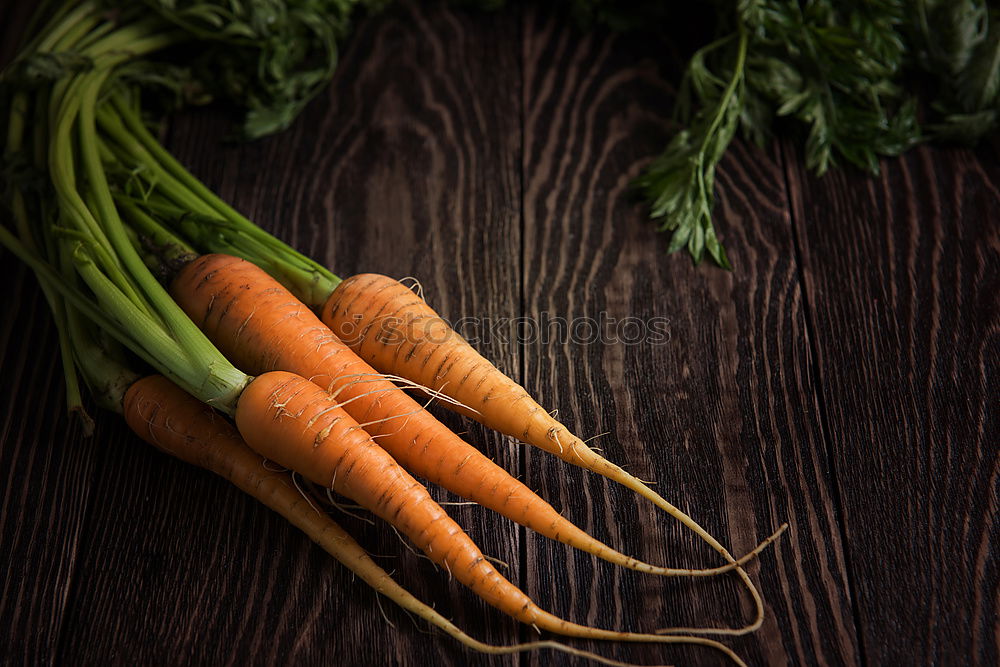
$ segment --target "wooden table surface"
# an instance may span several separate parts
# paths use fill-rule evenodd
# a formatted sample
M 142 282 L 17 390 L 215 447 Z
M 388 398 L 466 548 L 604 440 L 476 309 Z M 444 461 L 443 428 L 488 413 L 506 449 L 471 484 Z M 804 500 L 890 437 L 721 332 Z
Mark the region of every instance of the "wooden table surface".
M 486 15 L 436 5 L 406 3 L 362 22 L 344 51 L 334 84 L 281 136 L 245 145 L 222 144 L 226 113 L 200 110 L 176 118 L 167 126 L 166 143 L 203 180 L 271 231 L 345 275 L 365 271 L 418 276 L 431 303 L 448 318 L 666 318 L 666 342 L 582 344 L 494 335 L 478 347 L 583 436 L 595 436 L 608 457 L 646 479 L 740 553 L 787 520 L 791 530 L 749 570 L 766 598 L 767 621 L 758 633 L 727 642 L 752 664 L 1000 665 L 998 309 L 1000 290 L 1000 160 L 994 149 L 918 148 L 871 178 L 849 169 L 818 179 L 805 169 L 794 140 L 775 140 L 763 151 L 738 140 L 719 167 L 718 226 L 736 269 L 731 273 L 665 254 L 666 244 L 629 193 L 629 181 L 666 144 L 680 56 L 669 42 L 581 32 L 562 14 L 524 7 Z M 383 601 L 285 522 L 219 479 L 153 451 L 107 414 L 89 439 L 65 416 L 54 329 L 32 275 L 5 253 L 0 261 L 7 291 L 0 304 L 0 556 L 0 662 L 12 664 L 583 664 L 548 653 L 492 658 L 477 657 Z M 619 570 L 534 535 L 481 508 L 460 506 L 452 514 L 540 605 L 577 621 L 633 630 L 676 624 L 740 624 L 753 610 L 735 578 L 667 580 Z M 656 564 L 716 566 L 715 554 L 674 523 L 614 485 L 456 417 L 444 419 L 578 523 L 626 551 Z M 477 637 L 496 642 L 530 639 L 535 633 L 498 614 L 410 552 L 386 527 L 338 517 L 402 581 Z M 624 661 L 686 665 L 719 665 L 719 655 L 703 648 L 575 643 Z M 5 3 L 4 62 L 26 3 Z

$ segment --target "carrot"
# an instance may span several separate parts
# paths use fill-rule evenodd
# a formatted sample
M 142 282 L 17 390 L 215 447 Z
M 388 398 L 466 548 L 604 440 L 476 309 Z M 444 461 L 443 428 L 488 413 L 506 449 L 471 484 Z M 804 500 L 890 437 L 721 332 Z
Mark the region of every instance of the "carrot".
M 540 448 L 568 462 L 609 478 L 646 498 L 688 527 L 733 565 L 738 563 L 726 548 L 689 516 L 670 503 L 640 480 L 606 459 L 570 431 L 534 400 L 524 388 L 506 376 L 477 352 L 410 288 L 387 276 L 375 274 L 359 274 L 341 281 L 321 309 L 321 320 L 363 359 L 381 372 L 397 375 L 447 395 L 465 407 L 448 406 L 494 429 Z M 755 600 L 756 616 L 752 623 L 739 630 L 716 629 L 721 634 L 740 634 L 758 629 L 763 621 L 763 604 L 758 591 L 742 568 L 735 569 Z M 786 523 L 770 539 L 776 538 L 786 527 Z
M 521 622 L 561 635 L 600 640 L 697 644 L 716 648 L 741 665 L 741 661 L 727 646 L 703 637 L 621 632 L 585 626 L 566 621 L 538 607 L 525 593 L 499 573 L 462 529 L 430 496 L 425 487 L 412 477 L 359 426 L 326 390 L 305 378 L 283 371 L 272 371 L 258 376 L 245 388 L 236 407 L 235 422 L 250 448 L 312 481 L 349 498 L 395 526 L 435 562 L 488 603 Z
M 540 628 L 586 638 L 697 644 L 713 647 L 738 660 L 726 646 L 704 638 L 616 632 L 569 623 L 536 607 L 526 595 L 494 570 L 471 540 L 428 495 L 320 386 L 293 374 L 273 371 L 253 378 L 235 368 L 203 335 L 148 271 L 119 215 L 103 164 L 107 151 L 96 135 L 96 114 L 105 86 L 116 86 L 117 67 L 136 55 L 166 47 L 177 40 L 154 18 L 137 20 L 118 30 L 115 20 L 105 22 L 111 33 L 102 32 L 80 52 L 88 58 L 88 66 L 81 73 L 71 69 L 53 85 L 48 117 L 50 131 L 44 142 L 48 157 L 47 172 L 59 215 L 39 220 L 47 244 L 41 256 L 3 228 L 0 241 L 31 266 L 43 281 L 54 286 L 72 306 L 102 331 L 204 403 L 234 417 L 247 444 L 288 467 L 303 466 L 299 471 L 310 479 L 320 479 L 393 523 L 488 602 Z
M 122 403 L 126 420 L 132 430 L 144 440 L 170 455 L 219 475 L 282 516 L 374 589 L 401 607 L 441 629 L 470 649 L 486 654 L 507 654 L 538 649 L 551 649 L 611 665 L 625 664 L 552 641 L 541 641 L 507 645 L 492 645 L 474 639 L 436 611 L 413 596 L 372 560 L 366 551 L 339 525 L 327 515 L 317 510 L 297 488 L 290 474 L 268 468 L 260 455 L 248 448 L 233 425 L 216 412 L 182 390 L 163 376 L 153 375 L 138 380 L 129 386 Z
M 211 344 L 149 272 L 122 223 L 103 173 L 99 169 L 99 156 L 92 134 L 98 79 L 92 80 L 80 109 L 81 142 L 72 142 L 72 132 L 60 132 L 57 146 L 71 160 L 76 149 L 80 150 L 85 180 L 74 181 L 73 171 L 52 173 L 61 195 L 84 207 L 89 218 L 66 219 L 75 226 L 52 238 L 72 261 L 64 270 L 74 272 L 89 290 L 85 293 L 0 224 L 0 242 L 28 264 L 42 280 L 54 286 L 84 317 L 199 400 L 235 417 L 241 435 L 250 447 L 312 480 L 320 480 L 393 524 L 487 602 L 543 630 L 591 639 L 697 644 L 712 647 L 742 664 L 729 648 L 707 638 L 619 632 L 570 623 L 538 608 L 523 592 L 496 572 L 473 542 L 430 497 L 426 489 L 400 467 L 321 387 L 292 373 L 273 371 L 253 378 L 238 370 Z M 72 109 L 60 112 L 59 123 L 71 129 L 77 122 Z M 87 182 L 87 197 L 82 196 L 73 183 Z
M 734 566 L 744 561 L 735 559 L 723 545 L 688 516 L 642 482 L 595 452 L 534 401 L 523 388 L 502 374 L 447 325 L 424 301 L 394 279 L 367 273 L 344 280 L 257 227 L 207 188 L 166 151 L 143 125 L 138 114 L 119 98 L 114 111 L 101 116 L 102 127 L 121 149 L 120 158 L 144 167 L 136 172 L 149 179 L 148 186 L 162 194 L 142 199 L 149 213 L 173 219 L 174 229 L 194 239 L 201 247 L 250 259 L 281 280 L 304 302 L 321 313 L 323 321 L 362 357 L 379 371 L 404 378 L 443 393 L 473 409 L 463 411 L 488 426 L 542 448 L 574 464 L 603 475 L 645 497 L 689 528 Z M 697 629 L 726 634 L 744 634 L 758 629 L 763 623 L 764 610 L 762 598 L 742 567 L 735 570 L 752 596 L 756 609 L 753 621 L 742 628 Z M 774 540 L 788 527 L 784 523 L 758 549 Z M 199 216 L 188 216 L 183 209 L 189 207 Z M 165 195 L 173 204 L 162 201 Z
M 311 379 L 341 399 L 348 414 L 364 426 L 365 430 L 408 471 L 491 509 L 535 531 L 626 568 L 659 575 L 711 576 L 737 567 L 733 564 L 706 570 L 655 567 L 622 554 L 589 535 L 560 514 L 544 500 L 442 424 L 401 389 L 375 371 L 330 331 L 312 312 L 268 274 L 250 262 L 229 255 L 204 255 L 182 267 L 171 284 L 171 295 L 228 359 L 246 372 L 257 374 L 273 370 L 286 370 Z

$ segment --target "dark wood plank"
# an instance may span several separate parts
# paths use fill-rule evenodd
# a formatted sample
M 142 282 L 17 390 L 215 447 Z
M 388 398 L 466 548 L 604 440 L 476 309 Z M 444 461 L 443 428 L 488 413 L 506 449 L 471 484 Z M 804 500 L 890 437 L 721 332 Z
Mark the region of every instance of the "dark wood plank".
M 768 621 L 758 635 L 727 642 L 754 664 L 997 664 L 1000 579 L 996 557 L 1000 426 L 995 408 L 1000 245 L 995 223 L 1000 169 L 996 154 L 920 149 L 873 182 L 849 171 L 818 180 L 806 175 L 790 147 L 757 151 L 738 143 L 720 168 L 719 225 L 737 268 L 733 275 L 663 254 L 665 244 L 627 193 L 627 182 L 667 139 L 675 44 L 581 33 L 547 9 L 486 16 L 413 1 L 364 23 L 345 52 L 336 83 L 289 133 L 248 146 L 221 146 L 226 121 L 219 112 L 192 113 L 170 126 L 170 146 L 228 200 L 301 249 L 345 274 L 369 270 L 421 277 L 429 299 L 449 317 L 665 317 L 663 344 L 529 342 L 494 336 L 478 346 L 586 436 L 611 431 L 597 443 L 741 552 L 785 519 L 793 526 L 776 550 L 750 569 L 768 601 Z M 0 464 L 6 469 L 0 512 L 0 552 L 9 558 L 0 578 L 0 656 L 8 662 L 458 664 L 575 663 L 545 654 L 522 659 L 473 657 L 446 638 L 426 635 L 279 519 L 215 478 L 148 449 L 108 416 L 89 440 L 65 417 L 53 327 L 32 277 L 4 253 L 0 271 L 11 291 L 0 307 Z M 543 606 L 574 620 L 637 630 L 679 623 L 738 624 L 750 611 L 735 579 L 665 581 L 621 572 L 522 531 L 489 513 L 462 506 L 453 513 Z M 620 489 L 456 419 L 447 419 L 580 524 L 635 555 L 666 564 L 713 566 L 719 559 L 678 526 Z M 344 517 L 343 522 L 409 586 L 477 636 L 499 642 L 532 636 L 414 557 L 387 530 Z M 707 649 L 594 645 L 602 653 L 643 663 L 718 664 Z M 0 3 L 0 63 L 9 59 L 30 3 Z
M 745 552 L 785 520 L 792 524 L 788 535 L 751 570 L 767 601 L 767 621 L 759 634 L 727 642 L 752 664 L 856 664 L 858 660 L 839 526 L 834 513 L 826 450 L 816 417 L 816 378 L 810 373 L 807 337 L 782 171 L 777 148 L 761 152 L 737 143 L 720 168 L 718 221 L 737 271 L 729 273 L 706 266 L 695 268 L 687 257 L 665 255 L 666 239 L 657 234 L 628 190 L 629 182 L 671 135 L 663 118 L 671 107 L 678 70 L 661 61 L 670 48 L 662 42 L 577 32 L 560 15 L 529 11 L 524 22 L 525 315 L 573 318 L 666 318 L 669 336 L 662 344 L 588 344 L 538 341 L 528 344 L 526 385 L 584 437 L 610 432 L 596 441 L 610 459 L 626 464 L 738 552 Z M 528 536 L 528 590 L 545 607 L 579 621 L 638 631 L 679 624 L 738 625 L 750 614 L 749 600 L 732 577 L 698 581 L 657 579 L 616 570 Z M 660 512 L 616 486 L 534 451 L 527 451 L 528 483 L 597 535 L 653 563 L 700 567 L 717 565 L 720 558 Z M 706 649 L 594 645 L 608 655 L 637 663 L 719 664 L 719 655 Z
M 824 388 L 823 409 L 840 489 L 865 658 L 871 664 L 999 664 L 997 620 L 1000 615 L 1000 571 L 995 550 L 999 540 L 1000 413 L 997 409 L 1000 294 L 1000 232 L 995 219 L 1000 206 L 1000 164 L 995 153 L 921 148 L 901 160 L 884 162 L 882 177 L 871 180 L 854 171 L 839 172 L 818 181 L 790 156 L 788 172 L 819 375 Z
M 0 307 L 0 372 L 5 379 L 0 395 L 0 469 L 4 470 L 0 500 L 0 553 L 4 554 L 3 574 L 0 583 L 0 640 L 5 658 L 28 664 L 53 653 L 57 647 L 91 497 L 92 484 L 102 442 L 109 430 L 102 426 L 92 438 L 83 438 L 78 421 L 67 417 L 58 342 L 50 313 L 31 272 L 23 269 L 8 255 L 0 262 L 3 279 L 11 291 Z
M 335 82 L 287 134 L 247 145 L 220 145 L 227 128 L 221 113 L 193 113 L 176 120 L 169 129 L 169 148 L 228 201 L 300 249 L 346 275 L 361 271 L 420 276 L 427 295 L 451 317 L 484 313 L 508 315 L 518 310 L 519 78 L 516 13 L 488 15 L 454 11 L 444 5 L 409 2 L 363 23 L 344 52 Z M 219 481 L 179 465 L 127 438 L 108 457 L 95 497 L 96 510 L 60 657 L 61 662 L 319 664 L 467 664 L 473 657 L 444 635 L 429 635 L 388 602 L 382 602 L 344 569 L 275 516 Z M 486 606 L 424 560 L 412 556 L 390 529 L 344 518 L 345 525 L 407 585 L 477 637 L 503 643 L 519 639 L 518 624 Z M 510 577 L 518 582 L 519 529 L 478 508 L 458 507 L 452 513 L 489 553 L 511 564 Z M 519 468 L 519 450 L 454 418 L 449 422 L 511 469 Z M 485 351 L 508 367 L 518 367 L 517 349 L 496 344 Z M 512 664 L 517 658 L 479 659 L 482 664 Z

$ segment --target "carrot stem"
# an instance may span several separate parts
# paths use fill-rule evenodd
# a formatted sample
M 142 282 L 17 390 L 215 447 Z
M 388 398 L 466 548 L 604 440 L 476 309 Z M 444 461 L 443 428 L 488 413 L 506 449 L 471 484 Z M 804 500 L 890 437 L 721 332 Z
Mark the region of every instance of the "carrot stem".
M 40 277 L 39 284 L 55 321 L 65 390 L 65 397 L 68 414 L 81 416 L 85 432 L 89 434 L 93 429 L 92 422 L 85 412 L 66 324 L 66 309 L 62 298 L 50 282 Z M 4 156 L 8 159 L 22 149 L 25 121 L 29 113 L 29 100 L 26 93 L 18 92 L 14 97 L 10 106 L 7 139 Z M 11 186 L 11 209 L 17 230 L 19 235 L 29 249 L 36 250 L 24 195 L 19 185 L 15 182 Z
M 340 279 L 321 264 L 304 255 L 260 228 L 219 197 L 181 165 L 152 135 L 142 121 L 138 111 L 129 104 L 125 96 L 117 93 L 112 99 L 113 109 L 106 109 L 100 116 L 102 128 L 132 155 L 133 161 L 148 168 L 156 188 L 181 205 L 187 205 L 201 214 L 212 213 L 229 222 L 232 229 L 260 244 L 267 251 L 258 253 L 257 258 L 296 277 L 295 284 L 308 306 L 315 307 L 321 305 L 326 296 L 340 283 Z M 214 246 L 205 248 L 212 252 L 226 252 L 223 248 Z M 206 239 L 196 238 L 196 242 L 212 241 L 211 234 Z

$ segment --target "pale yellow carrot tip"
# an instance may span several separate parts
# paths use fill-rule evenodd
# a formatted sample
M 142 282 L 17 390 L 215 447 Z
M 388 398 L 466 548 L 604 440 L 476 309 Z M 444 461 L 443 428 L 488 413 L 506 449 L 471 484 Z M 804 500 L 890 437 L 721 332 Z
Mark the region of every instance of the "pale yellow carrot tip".
M 543 649 L 550 649 L 603 664 L 618 667 L 639 667 L 634 663 L 619 661 L 587 651 L 571 647 L 556 641 L 546 640 L 501 646 L 483 643 L 473 638 L 433 610 L 426 614 L 421 610 L 412 610 L 420 617 L 441 629 L 468 648 L 481 653 L 498 655 Z M 747 667 L 745 662 L 730 648 L 715 640 L 699 637 L 687 637 L 679 636 L 672 638 L 661 638 L 664 643 L 698 645 L 718 650 L 732 662 L 740 667 Z
M 731 564 L 722 567 L 732 569 L 741 566 L 756 558 L 782 535 L 788 529 L 789 525 L 786 521 L 780 525 L 778 529 L 768 537 L 762 541 L 752 550 Z
M 750 592 L 755 604 L 756 610 L 755 620 L 751 623 L 740 628 L 719 628 L 673 627 L 657 629 L 653 632 L 660 635 L 669 634 L 687 633 L 712 634 L 730 636 L 742 636 L 755 631 L 760 628 L 763 622 L 764 614 L 763 600 L 759 592 L 749 579 L 748 575 L 740 566 L 759 555 L 765 549 L 778 539 L 788 529 L 788 522 L 782 524 L 775 532 L 763 541 L 753 550 L 728 566 L 736 570 Z

